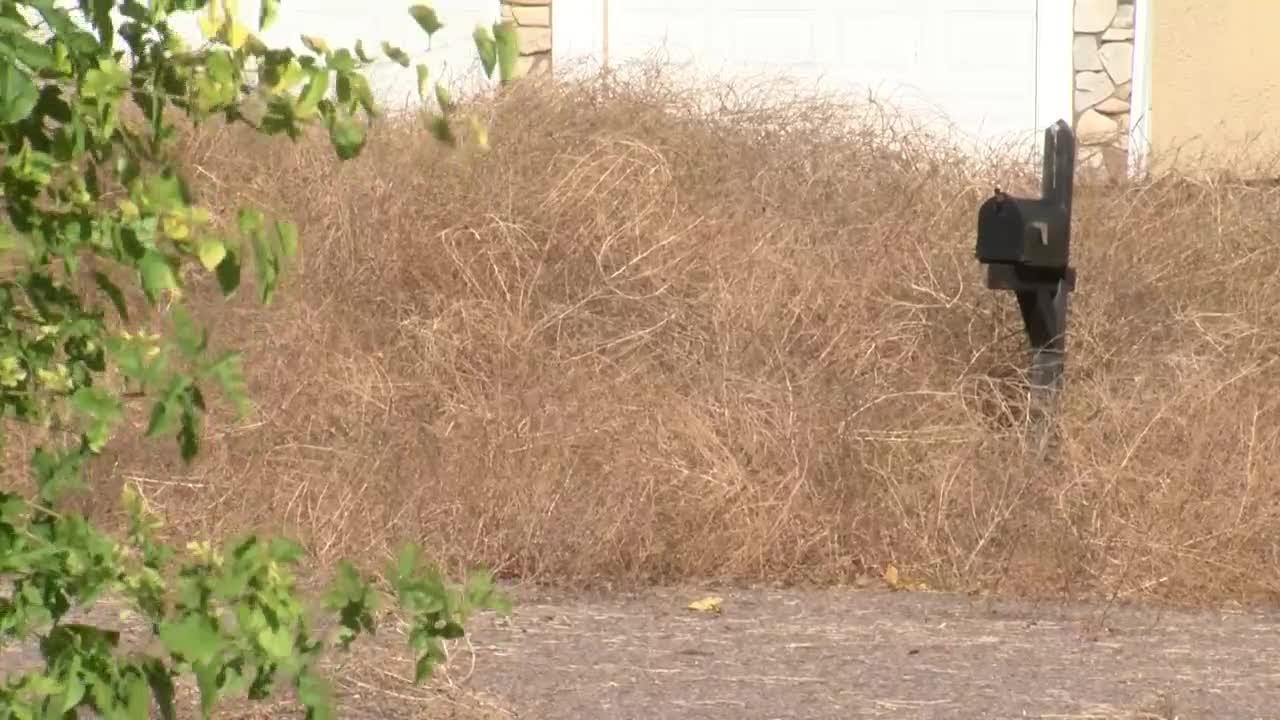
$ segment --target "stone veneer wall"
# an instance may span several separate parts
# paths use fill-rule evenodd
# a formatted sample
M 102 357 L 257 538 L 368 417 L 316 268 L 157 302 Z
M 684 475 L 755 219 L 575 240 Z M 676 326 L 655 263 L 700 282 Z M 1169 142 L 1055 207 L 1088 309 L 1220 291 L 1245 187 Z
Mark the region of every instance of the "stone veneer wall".
M 1074 15 L 1073 66 L 1075 72 L 1074 87 L 1074 120 L 1078 143 L 1078 167 L 1091 177 L 1117 179 L 1127 176 L 1131 90 L 1134 49 L 1134 0 L 1075 0 Z
M 534 74 L 550 72 L 552 59 L 551 0 L 501 0 L 502 20 L 515 22 L 521 54 L 519 64 L 520 74 Z

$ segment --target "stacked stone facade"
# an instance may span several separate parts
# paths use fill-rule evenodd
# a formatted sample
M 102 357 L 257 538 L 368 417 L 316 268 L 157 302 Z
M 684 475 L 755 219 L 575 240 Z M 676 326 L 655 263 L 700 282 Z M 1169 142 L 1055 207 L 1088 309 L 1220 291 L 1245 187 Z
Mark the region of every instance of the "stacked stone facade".
M 1073 65 L 1074 71 L 1074 120 L 1078 141 L 1078 167 L 1089 177 L 1117 179 L 1127 176 L 1134 40 L 1134 0 L 1076 0 L 1074 11 Z
M 520 74 L 536 74 L 550 72 L 552 60 L 551 0 L 501 0 L 502 19 L 515 23 L 521 53 L 519 64 Z

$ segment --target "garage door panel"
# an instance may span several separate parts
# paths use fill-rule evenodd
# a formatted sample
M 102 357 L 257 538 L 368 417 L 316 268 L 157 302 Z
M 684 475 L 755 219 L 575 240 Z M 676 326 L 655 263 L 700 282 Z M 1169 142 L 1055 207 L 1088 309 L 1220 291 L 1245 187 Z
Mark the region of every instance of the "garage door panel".
M 816 11 L 743 9 L 728 12 L 719 24 L 729 39 L 728 59 L 734 62 L 768 68 L 811 65 L 816 66 L 819 62 L 815 35 L 818 27 Z
M 1025 63 L 1026 58 L 1034 58 L 1036 46 L 1036 19 L 1024 12 L 963 10 L 944 12 L 941 27 L 944 51 L 942 61 L 945 67 L 956 73 L 1002 71 L 1012 70 Z
M 917 82 L 920 64 L 925 55 L 925 24 L 920 16 L 902 12 L 876 9 L 864 12 L 846 11 L 839 12 L 834 27 L 839 31 L 835 43 L 838 49 L 835 55 L 850 74 L 863 76 L 867 80 L 886 77 L 902 82 Z
M 665 3 L 638 2 L 623 4 L 610 10 L 610 49 L 623 57 L 644 57 L 655 53 L 672 62 L 681 63 L 707 59 L 705 50 L 709 42 L 709 24 L 705 13 L 695 10 L 668 8 Z
M 670 59 L 722 77 L 727 73 L 748 76 L 787 74 L 806 86 L 820 77 L 823 89 L 863 96 L 869 92 L 931 121 L 944 113 L 962 133 L 985 138 L 1031 131 L 1036 121 L 1037 0 L 735 0 L 609 0 L 609 56 L 617 61 L 644 55 L 665 42 Z

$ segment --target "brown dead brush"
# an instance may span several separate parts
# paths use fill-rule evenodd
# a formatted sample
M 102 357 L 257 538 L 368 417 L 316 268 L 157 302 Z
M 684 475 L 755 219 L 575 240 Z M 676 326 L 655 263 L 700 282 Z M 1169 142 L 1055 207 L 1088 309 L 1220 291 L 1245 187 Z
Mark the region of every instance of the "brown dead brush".
M 188 137 L 185 153 L 204 198 L 226 208 L 249 201 L 298 220 L 305 239 L 302 262 L 268 310 L 243 299 L 226 308 L 203 286 L 195 300 L 221 342 L 246 348 L 257 410 L 244 424 L 211 425 L 206 455 L 190 470 L 161 460 L 170 448 L 124 442 L 94 470 L 102 494 L 132 482 L 184 532 L 217 537 L 248 528 L 290 531 L 305 540 L 322 561 L 344 554 L 379 563 L 397 538 L 423 540 L 449 563 L 487 563 L 509 577 L 552 582 L 658 582 L 705 578 L 835 583 L 892 562 L 906 575 L 943 587 L 1212 601 L 1273 599 L 1280 588 L 1280 394 L 1280 309 L 1280 189 L 1178 179 L 1078 188 L 1073 246 L 1081 280 L 1073 300 L 1068 382 L 1051 457 L 1030 448 L 1020 324 L 1011 297 L 987 291 L 972 252 L 976 209 L 994 186 L 1033 192 L 1036 173 L 998 154 L 976 161 L 877 105 L 693 86 L 647 71 L 523 85 L 497 98 L 474 100 L 493 124 L 491 152 L 444 153 L 416 120 L 383 122 L 360 159 L 340 165 L 319 141 L 267 142 L 235 130 L 211 129 Z

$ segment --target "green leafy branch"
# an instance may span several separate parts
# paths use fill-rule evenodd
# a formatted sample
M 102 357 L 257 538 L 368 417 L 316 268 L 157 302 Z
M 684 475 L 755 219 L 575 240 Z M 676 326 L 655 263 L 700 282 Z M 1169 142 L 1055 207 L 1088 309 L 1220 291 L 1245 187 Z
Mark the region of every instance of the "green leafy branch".
M 443 642 L 461 636 L 468 613 L 478 608 L 508 609 L 486 573 L 472 573 L 461 586 L 450 583 L 409 544 L 387 571 L 384 590 L 344 562 L 324 600 L 338 622 L 330 638 L 317 637 L 293 577 L 305 558 L 303 548 L 288 539 L 241 538 L 221 550 L 196 542 L 177 552 L 159 537 L 163 523 L 129 487 L 121 500 L 129 524 L 120 538 L 65 507 L 69 496 L 85 489 L 84 469 L 124 425 L 134 398 L 150 404 L 144 435 L 173 437 L 185 462 L 199 454 L 209 390 L 218 389 L 242 417 L 248 408 L 242 356 L 219 349 L 183 306 L 184 270 L 208 272 L 226 297 L 239 291 L 247 268 L 256 282 L 258 301 L 270 304 L 301 243 L 296 225 L 251 207 L 238 209 L 232 231 L 218 231 L 211 211 L 199 203 L 173 156 L 177 114 L 197 124 L 211 118 L 242 123 L 264 134 L 298 138 L 310 126 L 324 127 L 338 159 L 356 158 L 367 142 L 368 123 L 378 112 L 364 71 L 375 59 L 358 42 L 352 50 L 330 48 L 321 38 L 302 37 L 307 53 L 268 47 L 239 18 L 234 0 L 79 0 L 72 9 L 52 0 L 0 0 L 0 322 L 0 437 L 15 422 L 40 439 L 30 457 L 31 493 L 0 492 L 0 574 L 13 588 L 0 602 L 0 643 L 38 641 L 44 667 L 6 679 L 0 690 L 0 719 L 66 717 L 83 708 L 108 718 L 175 717 L 175 689 L 183 677 L 193 678 L 205 717 L 227 696 L 261 700 L 287 687 L 313 718 L 333 715 L 332 690 L 318 668 L 323 655 L 374 631 L 382 595 L 394 596 L 408 623 L 420 682 L 444 659 Z M 68 620 L 69 615 L 109 595 L 122 597 L 147 624 L 153 643 L 126 651 L 118 632 Z M 515 28 L 500 22 L 472 34 L 486 75 L 506 85 L 516 77 Z M 416 69 L 420 95 L 440 106 L 431 130 L 443 143 L 456 144 L 450 123 L 458 105 L 421 64 Z M 183 13 L 196 13 L 207 43 L 191 49 L 169 22 Z M 415 4 L 408 12 L 430 38 L 444 27 L 432 8 Z M 256 30 L 269 27 L 280 12 L 279 0 L 263 0 Z M 407 69 L 409 54 L 384 42 L 381 53 Z M 478 143 L 486 143 L 482 126 L 470 118 Z

